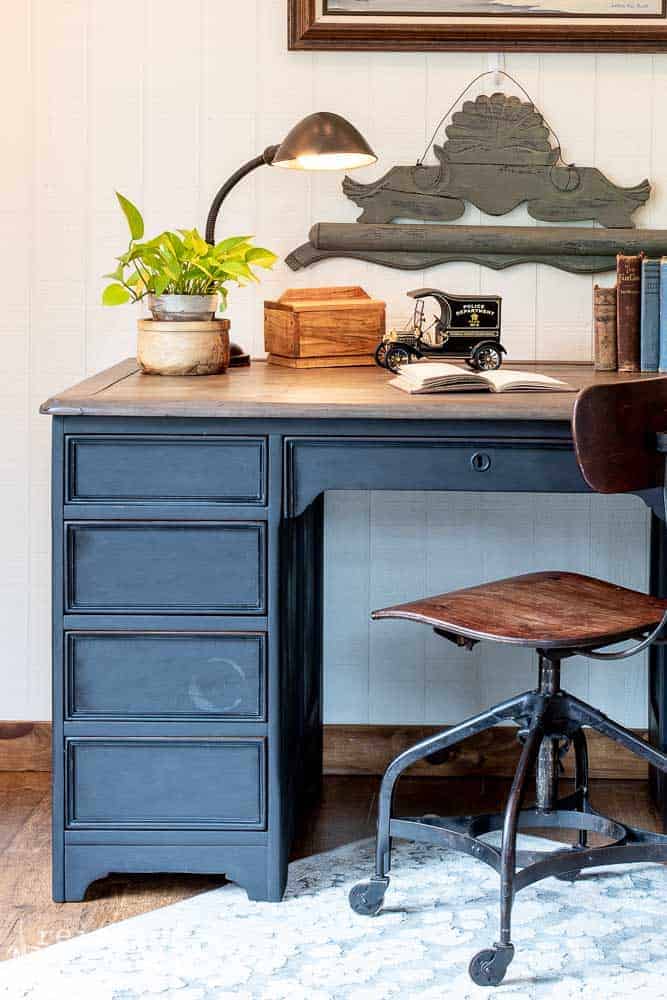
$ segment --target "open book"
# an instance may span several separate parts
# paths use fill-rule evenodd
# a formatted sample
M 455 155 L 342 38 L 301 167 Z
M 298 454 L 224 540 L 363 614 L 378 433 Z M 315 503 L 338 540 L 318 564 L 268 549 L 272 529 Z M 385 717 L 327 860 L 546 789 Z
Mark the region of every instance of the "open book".
M 388 383 L 411 394 L 420 394 L 459 391 L 489 390 L 493 392 L 524 391 L 577 391 L 574 387 L 563 381 L 535 372 L 504 369 L 495 371 L 481 372 L 446 363 L 434 362 L 420 362 L 403 366 L 399 375 Z

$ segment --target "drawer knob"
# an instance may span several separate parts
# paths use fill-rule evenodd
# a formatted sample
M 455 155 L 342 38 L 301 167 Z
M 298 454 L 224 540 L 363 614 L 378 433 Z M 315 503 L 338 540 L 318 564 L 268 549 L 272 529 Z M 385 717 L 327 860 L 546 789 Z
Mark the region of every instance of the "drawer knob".
M 491 466 L 491 458 L 487 453 L 481 452 L 475 452 L 470 459 L 470 463 L 473 470 L 479 472 L 487 472 Z

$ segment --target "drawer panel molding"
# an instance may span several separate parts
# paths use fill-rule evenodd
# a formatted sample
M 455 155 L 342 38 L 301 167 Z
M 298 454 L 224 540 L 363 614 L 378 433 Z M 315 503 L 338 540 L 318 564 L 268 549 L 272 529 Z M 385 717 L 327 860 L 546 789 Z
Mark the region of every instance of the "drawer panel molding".
M 266 816 L 265 763 L 265 741 L 260 738 L 179 739 L 145 738 L 108 739 L 88 738 L 71 738 L 66 741 L 67 783 L 67 828 L 72 829 L 264 829 Z
M 65 637 L 65 716 L 68 721 L 105 720 L 144 721 L 218 719 L 229 721 L 265 721 L 266 715 L 266 636 L 258 633 L 164 633 L 108 632 L 70 632 Z
M 65 527 L 66 578 L 65 582 L 66 612 L 110 614 L 137 613 L 175 614 L 182 613 L 263 614 L 266 607 L 266 526 L 263 522 L 229 522 L 217 521 L 177 522 L 147 521 L 86 521 L 68 522 Z
M 211 503 L 265 506 L 267 501 L 267 438 L 190 435 L 68 435 L 66 439 L 65 504 L 118 503 L 137 505 L 144 503 Z

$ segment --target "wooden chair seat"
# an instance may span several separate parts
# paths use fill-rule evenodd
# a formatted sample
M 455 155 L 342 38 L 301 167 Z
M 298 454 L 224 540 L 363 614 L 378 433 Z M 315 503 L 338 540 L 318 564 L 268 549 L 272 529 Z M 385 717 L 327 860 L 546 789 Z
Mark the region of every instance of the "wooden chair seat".
M 479 640 L 489 640 L 543 649 L 594 648 L 639 635 L 657 626 L 667 608 L 667 601 L 594 578 L 574 573 L 554 571 L 526 574 L 374 611 L 372 618 L 403 618 L 425 623 L 449 633 Z

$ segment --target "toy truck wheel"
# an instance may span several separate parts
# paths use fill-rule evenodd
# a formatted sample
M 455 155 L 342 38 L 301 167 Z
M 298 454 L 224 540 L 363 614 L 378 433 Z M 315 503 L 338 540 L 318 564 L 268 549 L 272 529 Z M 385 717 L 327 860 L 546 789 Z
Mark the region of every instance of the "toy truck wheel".
M 411 353 L 407 348 L 400 346 L 392 346 L 387 351 L 385 358 L 384 366 L 389 370 L 397 374 L 399 374 L 403 366 L 409 364 Z
M 499 348 L 493 343 L 487 342 L 476 345 L 469 362 L 471 367 L 476 370 L 483 371 L 488 371 L 497 370 L 502 365 L 502 354 Z
M 376 349 L 374 357 L 376 364 L 381 367 L 386 367 L 386 357 L 388 348 L 386 342 L 381 342 Z

